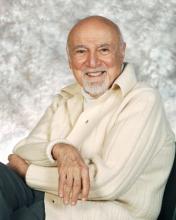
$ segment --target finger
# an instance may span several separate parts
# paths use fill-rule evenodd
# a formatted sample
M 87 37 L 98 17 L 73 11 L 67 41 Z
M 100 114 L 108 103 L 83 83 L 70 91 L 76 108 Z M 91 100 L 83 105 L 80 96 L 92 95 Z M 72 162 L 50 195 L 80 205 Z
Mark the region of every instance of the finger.
M 68 204 L 70 199 L 70 194 L 72 190 L 73 182 L 73 177 L 71 172 L 68 172 L 67 174 L 67 178 L 65 182 L 64 189 L 64 195 L 63 196 L 64 200 L 64 204 Z
M 60 197 L 63 198 L 64 192 L 64 186 L 66 179 L 66 173 L 64 168 L 60 168 L 59 171 L 59 177 L 58 192 Z
M 79 197 L 79 195 L 81 191 L 81 176 L 80 175 L 78 176 L 75 178 L 74 177 L 73 188 L 71 200 L 71 204 L 73 205 L 76 205 L 77 201 Z
M 89 191 L 90 187 L 90 184 L 89 171 L 87 166 L 84 166 L 84 168 L 82 168 L 81 176 L 82 178 L 82 200 L 87 200 L 88 198 Z

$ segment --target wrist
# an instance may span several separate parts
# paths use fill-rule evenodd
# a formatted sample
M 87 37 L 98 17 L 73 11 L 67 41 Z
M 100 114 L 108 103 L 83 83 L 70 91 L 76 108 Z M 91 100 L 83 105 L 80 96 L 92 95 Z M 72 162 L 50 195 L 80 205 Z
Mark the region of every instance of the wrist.
M 56 143 L 55 145 L 54 143 L 51 153 L 54 160 L 57 160 L 60 154 L 60 150 L 63 146 L 63 144 L 61 143 Z

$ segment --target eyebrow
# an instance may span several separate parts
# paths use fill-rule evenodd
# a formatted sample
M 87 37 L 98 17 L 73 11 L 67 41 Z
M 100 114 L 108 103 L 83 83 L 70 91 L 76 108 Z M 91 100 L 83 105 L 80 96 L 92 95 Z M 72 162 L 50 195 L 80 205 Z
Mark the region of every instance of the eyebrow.
M 80 44 L 81 45 L 77 45 L 71 49 L 73 49 L 73 50 L 81 48 L 88 48 L 84 45 Z M 102 43 L 104 44 L 99 44 L 98 47 L 107 47 L 108 46 L 109 48 L 110 44 L 106 43 Z
M 84 45 L 77 45 L 72 48 L 73 50 L 81 48 L 86 48 L 86 46 Z
M 109 48 L 110 44 L 106 43 L 103 44 L 100 44 L 99 47 L 104 47 L 108 46 Z

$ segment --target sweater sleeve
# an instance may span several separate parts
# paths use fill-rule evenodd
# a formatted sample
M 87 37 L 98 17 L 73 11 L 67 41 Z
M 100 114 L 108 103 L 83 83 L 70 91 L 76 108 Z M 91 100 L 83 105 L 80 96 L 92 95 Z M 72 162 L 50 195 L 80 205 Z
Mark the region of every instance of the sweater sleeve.
M 95 177 L 91 185 L 91 191 L 90 189 L 89 199 L 94 200 L 108 200 L 117 198 L 121 195 L 129 190 L 141 175 L 144 173 L 147 166 L 152 166 L 152 160 L 157 156 L 157 165 L 152 167 L 152 172 L 158 172 L 158 164 L 161 164 L 164 159 L 165 163 L 162 182 L 166 182 L 168 176 L 174 159 L 174 137 L 168 125 L 162 106 L 158 92 L 152 90 L 139 95 L 138 97 L 130 101 L 123 110 L 118 119 L 107 135 L 107 137 L 104 143 L 104 151 L 102 155 L 95 155 L 91 160 L 91 162 L 94 166 L 94 173 Z M 158 157 L 158 155 L 164 155 L 157 152 L 165 150 L 164 158 Z
M 31 164 L 28 169 L 26 174 L 25 178 L 27 185 L 36 190 L 37 190 L 50 193 L 57 195 L 58 195 L 58 180 L 59 176 L 57 167 L 48 167 L 40 166 L 33 164 Z
M 53 159 L 50 153 L 50 148 L 56 143 L 62 141 L 58 139 L 59 140 L 50 141 L 50 128 L 52 120 L 53 115 L 62 101 L 62 97 L 59 95 L 54 98 L 54 99 L 52 103 L 47 109 L 42 117 L 36 126 L 29 135 L 18 143 L 16 145 L 13 150 L 13 154 L 14 153 L 18 155 L 30 163 L 36 164 L 44 166 L 50 166 L 55 165 L 56 162 Z
M 58 168 L 56 167 L 48 167 L 40 166 L 33 164 L 31 164 L 28 169 L 25 177 L 27 185 L 36 190 L 37 190 L 50 193 L 57 195 L 58 195 L 58 183 L 59 175 Z M 85 163 L 89 166 L 90 178 L 91 182 L 93 181 L 93 177 L 94 171 L 92 166 L 88 165 L 89 164 L 89 160 L 85 159 Z

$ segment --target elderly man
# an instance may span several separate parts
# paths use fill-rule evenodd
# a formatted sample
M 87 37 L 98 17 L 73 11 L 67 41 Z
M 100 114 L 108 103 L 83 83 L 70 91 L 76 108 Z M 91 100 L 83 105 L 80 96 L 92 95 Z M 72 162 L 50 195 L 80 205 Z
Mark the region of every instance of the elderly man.
M 67 47 L 69 64 L 77 82 L 62 89 L 59 95 L 57 95 L 37 125 L 27 137 L 16 145 L 14 149 L 14 154 L 10 155 L 8 167 L 1 164 L 0 180 L 1 184 L 0 205 L 0 219 L 34 219 L 95 220 L 152 220 L 157 219 L 160 209 L 164 190 L 172 165 L 174 157 L 174 136 L 165 117 L 159 94 L 152 88 L 137 81 L 132 65 L 124 62 L 125 49 L 126 45 L 123 40 L 119 27 L 111 21 L 106 18 L 98 16 L 92 16 L 81 20 L 72 28 L 68 36 Z

